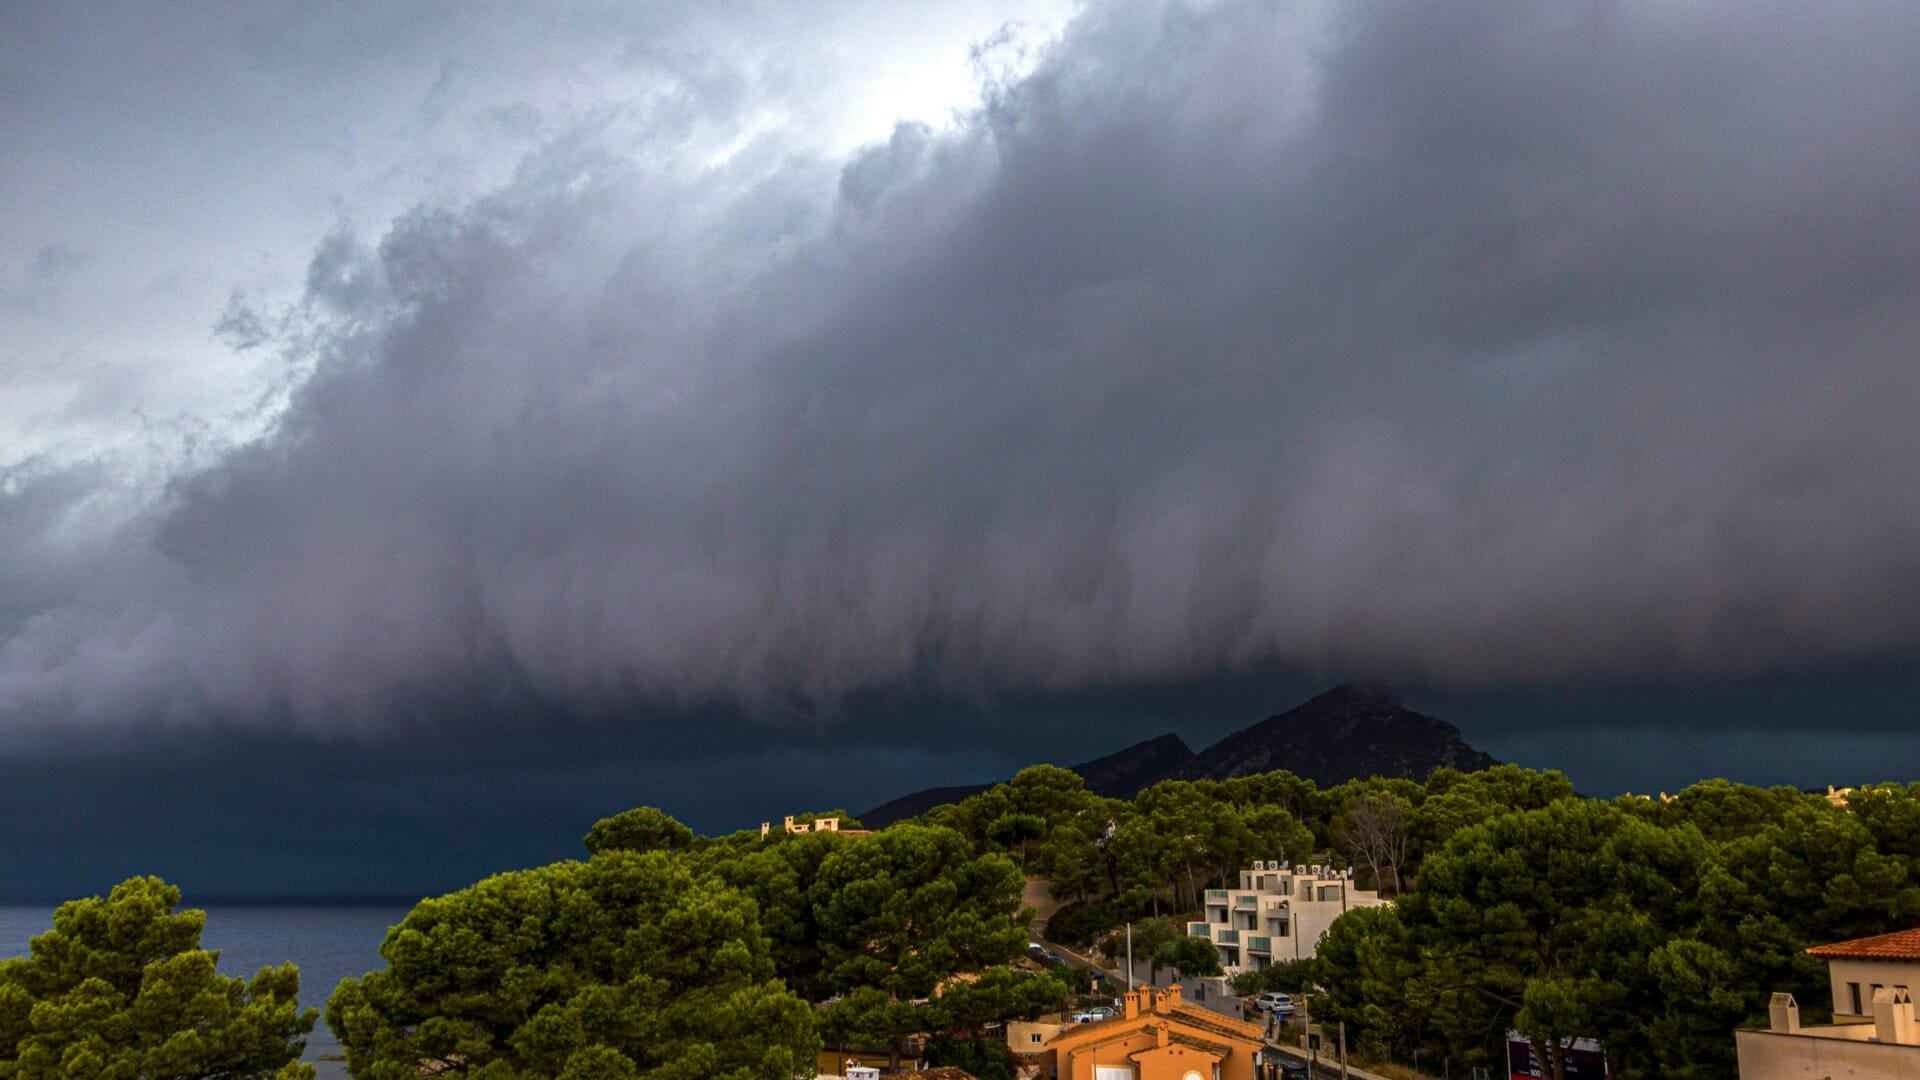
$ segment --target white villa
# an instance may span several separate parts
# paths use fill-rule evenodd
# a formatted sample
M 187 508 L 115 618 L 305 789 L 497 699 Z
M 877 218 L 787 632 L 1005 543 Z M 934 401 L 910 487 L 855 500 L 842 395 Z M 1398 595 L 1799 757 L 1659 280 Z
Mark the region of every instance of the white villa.
M 1251 869 L 1240 872 L 1240 888 L 1208 890 L 1205 898 L 1206 920 L 1189 923 L 1189 935 L 1208 938 L 1216 947 L 1227 978 L 1248 970 L 1261 970 L 1273 963 L 1313 958 L 1320 939 L 1341 915 L 1354 908 L 1377 907 L 1390 903 L 1374 891 L 1355 888 L 1349 871 L 1318 865 L 1297 867 L 1277 861 L 1255 861 Z
M 1920 986 L 1920 928 L 1811 948 L 1809 954 L 1828 961 L 1833 1007 L 1832 1024 L 1802 1025 L 1798 1005 L 1791 994 L 1775 993 L 1771 1002 L 1768 1028 L 1736 1031 L 1740 1080 L 1801 1080 L 1844 1077 L 1853 1080 L 1907 1080 L 1920 1075 L 1920 1024 L 1916 1020 L 1912 991 Z

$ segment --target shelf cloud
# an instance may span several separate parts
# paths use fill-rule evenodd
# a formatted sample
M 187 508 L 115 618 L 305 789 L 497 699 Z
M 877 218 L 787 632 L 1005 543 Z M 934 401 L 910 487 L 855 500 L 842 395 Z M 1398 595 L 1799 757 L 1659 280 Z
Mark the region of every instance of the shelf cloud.
M 377 732 L 419 699 L 503 688 L 591 710 L 633 701 L 819 720 L 864 693 L 1055 694 L 1288 665 L 1338 667 L 1457 688 L 1731 675 L 1895 656 L 1920 645 L 1920 14 L 1915 5 L 1298 5 L 1095 2 L 1015 69 L 985 73 L 981 100 L 948 124 L 911 123 L 845 157 L 797 147 L 750 117 L 716 140 L 737 85 L 708 71 L 674 105 L 588 111 L 478 197 L 424 203 L 377 229 L 339 227 L 313 251 L 304 297 L 289 309 L 237 305 L 220 320 L 234 346 L 282 356 L 292 382 L 264 434 L 199 455 L 137 500 L 100 464 L 11 466 L 0 484 L 0 722 L 19 732 L 213 720 Z

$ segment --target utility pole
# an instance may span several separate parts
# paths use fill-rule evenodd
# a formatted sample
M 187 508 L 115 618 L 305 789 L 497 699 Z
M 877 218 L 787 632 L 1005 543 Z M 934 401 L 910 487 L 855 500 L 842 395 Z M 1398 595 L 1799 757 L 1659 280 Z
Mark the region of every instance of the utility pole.
M 1131 934 L 1131 925 L 1129 921 L 1126 925 L 1127 959 L 1127 991 L 1131 992 L 1135 988 Z
M 1349 1080 L 1347 1060 L 1345 1023 L 1343 1019 L 1339 1024 L 1339 1052 L 1341 1080 Z

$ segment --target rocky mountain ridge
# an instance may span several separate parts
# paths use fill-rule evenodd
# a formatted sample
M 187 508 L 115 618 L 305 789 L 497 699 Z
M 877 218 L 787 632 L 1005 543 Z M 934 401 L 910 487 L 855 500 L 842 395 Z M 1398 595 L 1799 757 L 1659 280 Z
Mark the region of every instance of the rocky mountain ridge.
M 1284 768 L 1324 786 L 1367 775 L 1420 779 L 1442 766 L 1471 771 L 1497 764 L 1497 759 L 1467 744 L 1457 726 L 1404 708 L 1391 691 L 1352 682 L 1337 686 L 1294 708 L 1269 717 L 1228 736 L 1195 754 L 1177 734 L 1168 733 L 1071 768 L 1085 779 L 1090 790 L 1112 797 L 1129 798 L 1151 784 L 1168 779 L 1221 779 Z M 990 783 L 932 788 L 897 798 L 858 815 L 870 827 L 880 827 L 986 790 Z

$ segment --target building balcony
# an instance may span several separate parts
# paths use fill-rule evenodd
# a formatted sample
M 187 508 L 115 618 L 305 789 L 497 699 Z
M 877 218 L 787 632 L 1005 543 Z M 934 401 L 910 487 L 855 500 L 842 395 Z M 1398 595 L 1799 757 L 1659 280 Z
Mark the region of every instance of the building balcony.
M 1227 945 L 1237 945 L 1239 942 L 1239 931 L 1234 929 L 1222 929 L 1215 939 L 1216 944 Z
M 1210 938 L 1211 936 L 1210 924 L 1203 922 L 1190 922 L 1188 925 L 1188 934 L 1193 937 Z
M 1259 901 L 1259 897 L 1249 894 L 1244 895 L 1239 895 L 1234 898 L 1234 905 L 1237 908 L 1248 909 L 1253 909 L 1257 908 Z
M 1245 947 L 1250 952 L 1271 954 L 1270 940 L 1269 936 L 1259 936 L 1249 935 L 1245 940 Z
M 1228 897 L 1228 891 L 1224 889 L 1207 889 L 1205 895 L 1207 904 L 1226 904 Z

